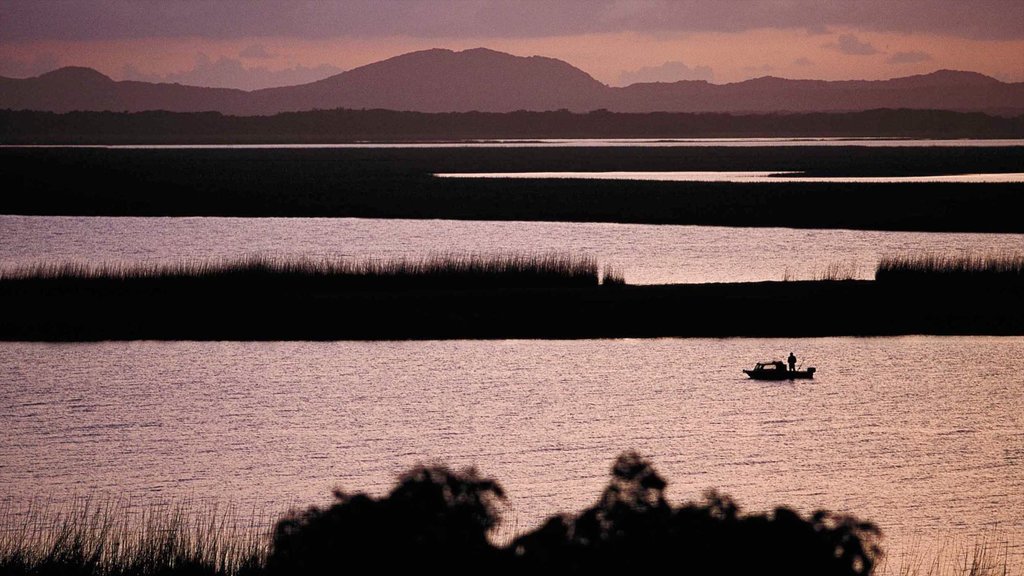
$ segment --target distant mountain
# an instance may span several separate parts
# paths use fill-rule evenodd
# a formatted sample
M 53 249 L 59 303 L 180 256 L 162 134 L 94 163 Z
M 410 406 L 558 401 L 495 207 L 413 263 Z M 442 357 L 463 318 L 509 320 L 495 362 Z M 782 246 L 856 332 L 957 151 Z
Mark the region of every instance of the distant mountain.
M 66 67 L 32 78 L 19 80 L 0 77 L 0 108 L 19 110 L 39 110 L 59 112 L 76 111 L 143 111 L 150 110 L 193 111 L 240 110 L 251 97 L 250 93 L 239 90 L 185 86 L 177 84 L 162 84 L 132 81 L 115 81 L 93 69 L 77 67 Z
M 0 78 L 0 109 L 54 111 L 129 111 L 163 110 L 182 112 L 211 111 L 237 115 L 259 115 L 318 109 L 384 109 L 427 112 L 505 112 L 519 110 L 542 111 L 564 109 L 580 112 L 601 109 L 620 112 L 723 112 L 746 113 L 855 111 L 883 108 L 935 109 L 1015 115 L 1024 113 L 1024 83 L 1005 83 L 977 73 L 942 70 L 929 74 L 879 81 L 836 81 L 796 80 L 768 77 L 721 85 L 700 81 L 635 84 L 620 88 L 609 87 L 564 61 L 537 56 L 522 57 L 480 48 L 457 52 L 441 49 L 414 52 L 367 65 L 309 84 L 252 91 L 113 80 L 89 68 L 63 68 L 31 79 Z

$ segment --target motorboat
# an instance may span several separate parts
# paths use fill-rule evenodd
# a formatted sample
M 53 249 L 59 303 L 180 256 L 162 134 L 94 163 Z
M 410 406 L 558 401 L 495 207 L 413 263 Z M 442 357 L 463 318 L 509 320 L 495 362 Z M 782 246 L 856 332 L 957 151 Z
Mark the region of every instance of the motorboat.
M 782 380 L 805 379 L 813 379 L 816 368 L 810 367 L 805 370 L 789 370 L 782 361 L 774 361 L 770 362 L 758 362 L 753 369 L 744 369 L 743 372 L 747 374 L 751 379 L 760 380 L 770 380 L 777 381 Z

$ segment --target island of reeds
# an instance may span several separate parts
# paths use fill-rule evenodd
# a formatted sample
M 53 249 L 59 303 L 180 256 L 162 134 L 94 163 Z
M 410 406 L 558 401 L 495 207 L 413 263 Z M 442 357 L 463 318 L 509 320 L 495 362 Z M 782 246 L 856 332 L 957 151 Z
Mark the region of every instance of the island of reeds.
M 0 339 L 70 341 L 152 339 L 185 340 L 279 340 L 682 337 L 956 334 L 1024 335 L 1024 256 L 1010 254 L 985 256 L 897 256 L 881 260 L 874 280 L 852 280 L 837 273 L 814 280 L 670 285 L 628 285 L 617 271 L 601 267 L 595 258 L 559 255 L 441 256 L 415 260 L 320 261 L 253 258 L 238 261 L 148 266 L 55 264 L 9 270 L 0 275 L 0 301 L 4 305 Z
M 434 177 L 440 173 L 656 171 L 795 171 L 810 176 L 900 176 L 990 173 L 1024 173 L 1024 146 L 865 146 L 854 140 L 842 146 L 547 147 L 543 148 L 422 147 L 145 149 L 131 148 L 0 148 L 0 166 L 4 166 L 0 214 L 104 216 L 338 217 L 515 221 L 600 222 L 757 227 L 826 228 L 917 231 L 1024 232 L 1022 183 L 754 183 L 617 181 L 554 179 L 520 180 Z

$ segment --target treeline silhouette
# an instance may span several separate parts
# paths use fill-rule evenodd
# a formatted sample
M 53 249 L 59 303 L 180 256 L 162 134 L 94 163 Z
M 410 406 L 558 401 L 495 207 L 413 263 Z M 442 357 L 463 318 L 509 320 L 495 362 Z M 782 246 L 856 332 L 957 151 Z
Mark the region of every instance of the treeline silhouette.
M 179 510 L 152 516 L 135 533 L 123 519 L 107 515 L 101 510 L 75 515 L 54 525 L 34 528 L 21 536 L 0 538 L 0 574 L 26 576 L 264 576 L 314 576 L 343 573 L 508 574 L 609 574 L 674 572 L 699 575 L 785 574 L 795 576 L 858 576 L 870 574 L 882 556 L 879 527 L 848 515 L 820 511 L 805 515 L 783 506 L 766 513 L 744 513 L 731 498 L 710 490 L 701 501 L 674 505 L 665 498 L 667 483 L 646 459 L 627 451 L 615 460 L 610 481 L 594 505 L 577 513 L 553 515 L 536 529 L 503 542 L 494 542 L 505 494 L 498 481 L 480 476 L 475 470 L 454 471 L 442 466 L 419 466 L 403 474 L 391 491 L 381 497 L 335 490 L 333 505 L 291 511 L 277 521 L 268 542 L 249 533 L 234 534 L 231 523 L 193 521 Z
M 978 138 L 1024 138 L 1024 116 L 1008 118 L 984 114 L 937 110 L 887 109 L 840 113 L 729 114 L 725 113 L 622 113 L 599 110 L 579 114 L 567 111 L 491 113 L 478 112 L 440 113 L 340 109 L 282 113 L 271 116 L 229 116 L 214 112 L 197 113 L 149 112 L 74 112 L 0 111 L 0 144 L 58 144 L 335 143 L 366 141 L 440 141 L 493 139 L 598 138 L 807 137 Z

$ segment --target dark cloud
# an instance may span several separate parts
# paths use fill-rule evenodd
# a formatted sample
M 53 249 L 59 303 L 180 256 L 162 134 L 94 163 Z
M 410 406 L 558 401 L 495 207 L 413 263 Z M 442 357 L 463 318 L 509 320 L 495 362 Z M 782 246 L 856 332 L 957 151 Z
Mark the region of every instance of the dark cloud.
M 891 55 L 887 60 L 888 63 L 895 64 L 901 64 L 918 63 L 932 60 L 933 58 L 930 54 L 920 51 L 907 51 L 903 52 L 897 52 Z
M 275 57 L 275 55 L 269 52 L 263 44 L 256 44 L 248 46 L 239 52 L 239 56 L 242 58 L 253 59 L 270 59 Z
M 859 40 L 855 35 L 845 34 L 839 36 L 837 42 L 833 43 L 825 44 L 824 47 L 835 50 L 848 55 L 870 55 L 877 54 L 879 51 L 869 43 Z
M 299 66 L 281 70 L 270 70 L 265 67 L 246 67 L 240 60 L 223 57 L 213 60 L 203 53 L 196 56 L 195 66 L 189 70 L 164 75 L 148 74 L 139 71 L 135 66 L 127 65 L 122 68 L 121 78 L 125 80 L 136 80 L 150 82 L 167 82 L 198 86 L 236 88 L 247 90 L 301 84 L 316 81 L 341 72 L 342 70 L 332 66 L 324 65 L 313 67 Z
M 682 80 L 702 80 L 711 82 L 715 79 L 712 69 L 707 66 L 697 66 L 691 67 L 682 62 L 672 61 L 653 67 L 645 67 L 635 70 L 621 72 L 619 76 L 619 85 L 626 85 L 645 82 L 674 82 Z
M 794 60 L 792 64 L 802 67 L 811 66 L 815 63 L 809 59 L 805 57 L 801 57 Z
M 761 0 L 739 3 L 716 0 L 563 0 L 557 3 L 543 0 L 411 0 L 404 1 L 354 0 L 327 3 L 320 0 L 217 0 L 144 2 L 135 0 L 0 0 L 0 42 L 51 39 L 73 40 L 195 36 L 220 39 L 265 36 L 316 38 L 352 36 L 475 37 L 535 37 L 602 32 L 735 32 L 759 28 L 805 29 L 810 33 L 821 33 L 831 27 L 849 27 L 864 31 L 885 31 L 934 33 L 979 39 L 1024 39 L 1024 4 L 1018 0 L 973 0 L 969 2 L 946 0 Z

